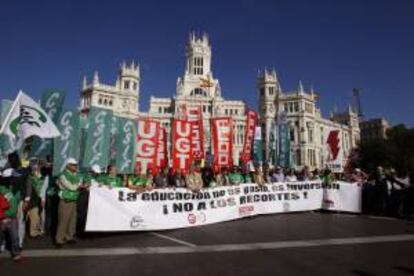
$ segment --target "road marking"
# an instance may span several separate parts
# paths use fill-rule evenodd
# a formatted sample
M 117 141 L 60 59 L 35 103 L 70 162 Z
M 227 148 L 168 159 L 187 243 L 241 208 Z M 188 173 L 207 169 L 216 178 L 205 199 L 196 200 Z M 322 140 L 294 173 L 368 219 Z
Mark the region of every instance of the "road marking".
M 378 216 L 368 215 L 370 216 L 366 216 L 371 219 L 382 220 L 398 221 L 400 219 L 392 217 Z
M 41 249 L 25 250 L 22 254 L 26 257 L 67 257 L 90 256 L 104 256 L 127 255 L 172 254 L 196 253 L 217 252 L 249 251 L 262 250 L 271 250 L 295 248 L 303 248 L 329 246 L 367 244 L 393 242 L 414 241 L 414 235 L 406 234 L 408 235 L 393 235 L 381 236 L 361 237 L 326 239 L 285 241 L 258 243 L 236 244 L 207 245 L 201 246 L 189 246 L 190 243 L 184 242 L 189 245 L 183 246 L 157 247 L 140 247 L 110 248 L 96 248 L 74 249 Z M 8 254 L 0 254 L 0 258 L 9 258 Z M 153 234 L 162 235 L 157 233 Z
M 151 232 L 150 233 L 151 235 L 164 239 L 175 242 L 179 244 L 184 245 L 190 247 L 196 247 L 196 245 L 182 240 L 165 235 L 159 233 Z

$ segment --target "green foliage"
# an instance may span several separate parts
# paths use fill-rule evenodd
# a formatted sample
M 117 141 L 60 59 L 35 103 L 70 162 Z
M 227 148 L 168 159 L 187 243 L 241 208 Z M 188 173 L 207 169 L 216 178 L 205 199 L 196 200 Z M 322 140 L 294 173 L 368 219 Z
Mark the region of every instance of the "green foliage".
M 412 174 L 414 173 L 414 128 L 409 129 L 404 125 L 397 125 L 387 131 L 387 139 L 383 139 L 371 140 L 361 143 L 359 147 L 360 158 L 358 166 L 369 172 L 373 172 L 377 166 L 382 166 L 386 168 L 395 168 L 399 172 L 405 174 L 405 173 Z

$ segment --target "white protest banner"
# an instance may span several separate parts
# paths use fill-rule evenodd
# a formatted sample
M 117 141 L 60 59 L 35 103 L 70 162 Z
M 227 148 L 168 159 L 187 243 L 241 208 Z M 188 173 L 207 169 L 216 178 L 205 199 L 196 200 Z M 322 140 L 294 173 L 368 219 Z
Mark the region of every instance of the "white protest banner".
M 355 184 L 340 182 L 335 182 L 329 185 L 325 185 L 320 181 L 276 183 L 259 186 L 255 184 L 246 184 L 235 186 L 228 186 L 205 189 L 198 193 L 193 193 L 187 189 L 177 188 L 155 189 L 149 192 L 139 193 L 126 188 L 117 188 L 109 189 L 95 186 L 91 187 L 86 231 L 129 231 L 162 230 L 189 227 L 209 224 L 238 219 L 245 217 L 266 214 L 316 210 L 324 207 L 323 201 L 329 198 L 331 202 L 327 209 L 351 212 L 360 212 L 361 187 Z

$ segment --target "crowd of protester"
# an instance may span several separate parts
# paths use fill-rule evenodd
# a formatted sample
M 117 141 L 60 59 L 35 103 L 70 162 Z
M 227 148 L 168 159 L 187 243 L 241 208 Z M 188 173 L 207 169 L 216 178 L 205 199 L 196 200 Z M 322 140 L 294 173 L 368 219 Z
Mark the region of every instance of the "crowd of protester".
M 45 235 L 52 236 L 56 247 L 60 248 L 67 244 L 76 243 L 76 238 L 85 236 L 85 228 L 90 185 L 96 185 L 109 188 L 126 187 L 139 193 L 154 189 L 171 187 L 180 188 L 186 188 L 194 192 L 198 192 L 204 188 L 252 183 L 263 185 L 267 183 L 305 181 L 320 180 L 327 184 L 337 180 L 343 180 L 362 186 L 363 196 L 363 212 L 371 214 L 384 215 L 390 215 L 400 217 L 412 215 L 414 198 L 413 184 L 407 174 L 393 169 L 385 169 L 379 166 L 376 171 L 368 174 L 357 168 L 347 175 L 334 173 L 328 169 L 318 170 L 310 170 L 306 167 L 299 171 L 277 167 L 273 168 L 247 165 L 222 168 L 219 172 L 215 172 L 211 167 L 193 164 L 187 173 L 183 174 L 180 170 L 165 169 L 155 172 L 150 169 L 143 173 L 141 167 L 136 167 L 132 175 L 118 174 L 115 166 L 111 165 L 104 169 L 96 165 L 92 166 L 87 173 L 79 173 L 77 160 L 71 158 L 67 160 L 66 169 L 57 177 L 52 176 L 52 163 L 34 158 L 30 160 L 27 167 L 23 167 L 17 153 L 9 154 L 7 166 L 1 169 L 0 182 L 0 247 L 1 251 L 8 249 L 14 261 L 20 262 L 25 237 L 36 239 L 41 238 Z

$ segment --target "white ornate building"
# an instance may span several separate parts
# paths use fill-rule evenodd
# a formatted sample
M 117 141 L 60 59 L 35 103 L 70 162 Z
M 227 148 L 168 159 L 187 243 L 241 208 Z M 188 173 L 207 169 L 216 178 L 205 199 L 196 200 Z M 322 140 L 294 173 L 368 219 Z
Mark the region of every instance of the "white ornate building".
M 170 132 L 173 116 L 184 104 L 188 110 L 201 107 L 203 117 L 204 133 L 206 149 L 207 151 L 210 145 L 210 119 L 214 116 L 229 116 L 233 118 L 234 130 L 233 140 L 234 144 L 233 160 L 237 164 L 243 146 L 246 116 L 245 115 L 246 106 L 243 101 L 225 100 L 222 96 L 219 80 L 214 78 L 211 65 L 212 52 L 208 37 L 205 33 L 201 37 L 197 37 L 194 33 L 191 33 L 186 48 L 186 64 L 184 73 L 182 77 L 178 77 L 176 85 L 176 95 L 171 98 L 165 98 L 151 97 L 149 109 L 148 113 L 141 113 L 142 116 L 147 116 L 158 119 L 167 130 L 168 135 Z
M 259 104 L 258 111 L 260 115 L 260 123 L 263 129 L 265 145 L 265 155 L 269 156 L 269 149 L 268 145 L 270 137 L 270 131 L 272 123 L 275 117 L 275 112 L 279 112 L 286 111 L 289 128 L 289 133 L 291 144 L 291 156 L 296 167 L 301 167 L 306 165 L 312 168 L 323 168 L 325 159 L 325 146 L 329 130 L 336 129 L 340 130 L 340 140 L 342 144 L 343 154 L 345 160 L 349 155 L 351 150 L 355 148 L 360 138 L 360 133 L 358 115 L 349 108 L 348 111 L 341 114 L 332 114 L 330 119 L 326 119 L 322 117 L 320 109 L 316 106 L 318 99 L 318 95 L 312 90 L 306 93 L 300 81 L 296 91 L 290 92 L 283 92 L 275 71 L 270 71 L 266 70 L 262 73 L 259 73 L 258 82 L 258 92 Z
M 212 52 L 209 40 L 206 34 L 199 37 L 191 32 L 185 51 L 186 57 L 185 70 L 182 77 L 178 77 L 176 85 L 176 94 L 171 98 L 162 98 L 151 96 L 149 112 L 139 112 L 140 80 L 139 66 L 134 64 L 128 65 L 122 63 L 114 86 L 106 85 L 101 83 L 96 72 L 91 83 L 84 79 L 81 91 L 81 112 L 87 115 L 92 105 L 113 110 L 115 115 L 129 118 L 150 117 L 159 120 L 167 132 L 167 136 L 170 141 L 172 121 L 175 115 L 184 104 L 188 110 L 201 107 L 204 121 L 205 150 L 210 150 L 210 118 L 217 116 L 229 116 L 233 118 L 234 126 L 234 154 L 233 159 L 237 165 L 244 141 L 246 104 L 242 101 L 236 100 L 226 100 L 222 96 L 219 80 L 214 78 L 211 65 Z M 300 82 L 297 90 L 289 93 L 283 92 L 275 71 L 264 70 L 258 77 L 258 110 L 264 141 L 265 157 L 269 155 L 269 139 L 271 126 L 277 111 L 286 111 L 289 125 L 293 162 L 298 168 L 306 165 L 312 168 L 319 167 L 324 167 L 324 146 L 330 129 L 339 129 L 344 157 L 346 158 L 359 141 L 360 133 L 358 117 L 350 108 L 346 113 L 332 115 L 330 119 L 323 118 L 320 109 L 316 106 L 318 98 L 317 94 L 312 91 L 306 92 Z
M 121 117 L 132 118 L 137 118 L 139 109 L 140 79 L 140 74 L 139 65 L 135 65 L 133 61 L 129 66 L 124 61 L 120 66 L 120 67 L 118 76 L 114 86 L 108 85 L 101 83 L 97 72 L 95 72 L 92 82 L 88 83 L 85 75 L 83 80 L 81 92 L 81 105 L 80 109 L 83 114 L 88 114 L 92 106 L 113 110 L 114 114 Z

